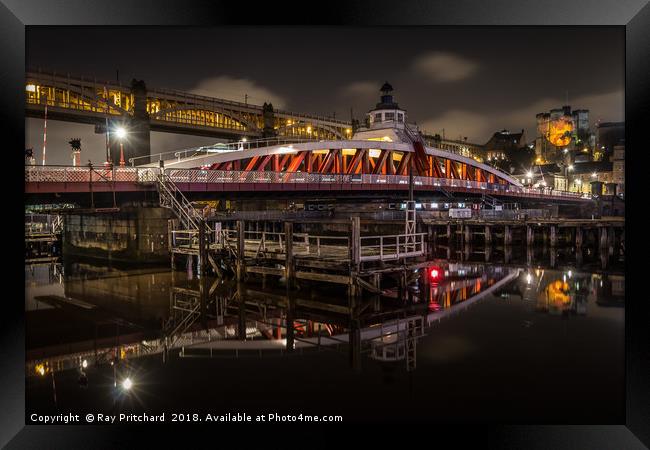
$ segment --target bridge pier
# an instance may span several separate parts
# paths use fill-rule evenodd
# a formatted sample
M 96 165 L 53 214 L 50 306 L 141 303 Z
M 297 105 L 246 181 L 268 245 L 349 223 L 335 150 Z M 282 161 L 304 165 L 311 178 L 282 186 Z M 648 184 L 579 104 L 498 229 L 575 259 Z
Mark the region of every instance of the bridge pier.
M 577 249 L 581 249 L 583 244 L 583 231 L 582 227 L 578 226 L 575 229 L 575 245 Z
M 608 235 L 607 228 L 603 226 L 599 228 L 600 237 L 599 235 L 599 248 L 602 252 L 607 250 L 608 239 Z
M 504 229 L 504 245 L 509 247 L 512 243 L 512 230 L 511 226 L 505 224 Z
M 245 270 L 245 222 L 242 220 L 238 220 L 236 225 L 237 229 L 237 247 L 236 270 L 236 275 L 237 281 L 241 281 L 244 279 L 246 271 Z
M 492 242 L 492 233 L 491 226 L 487 225 L 485 225 L 484 229 L 485 229 L 484 233 L 485 237 L 485 242 L 486 246 L 491 246 Z
M 556 227 L 555 225 L 551 225 L 550 228 L 550 246 L 551 248 L 555 248 L 557 244 L 557 233 Z
M 292 290 L 295 285 L 295 272 L 293 250 L 293 222 L 285 222 L 284 226 L 285 240 L 285 274 L 287 290 Z
M 532 246 L 534 243 L 534 230 L 532 226 L 527 224 L 526 229 L 526 242 L 528 247 Z

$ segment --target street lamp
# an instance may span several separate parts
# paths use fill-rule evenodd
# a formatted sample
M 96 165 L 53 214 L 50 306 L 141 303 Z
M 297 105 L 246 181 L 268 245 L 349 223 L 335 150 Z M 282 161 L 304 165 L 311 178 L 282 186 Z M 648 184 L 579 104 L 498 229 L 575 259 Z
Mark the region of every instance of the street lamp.
M 125 163 L 123 151 L 123 141 L 124 139 L 127 135 L 126 129 L 122 127 L 118 127 L 116 130 L 116 135 L 120 142 L 120 159 L 119 163 L 120 167 L 124 167 Z

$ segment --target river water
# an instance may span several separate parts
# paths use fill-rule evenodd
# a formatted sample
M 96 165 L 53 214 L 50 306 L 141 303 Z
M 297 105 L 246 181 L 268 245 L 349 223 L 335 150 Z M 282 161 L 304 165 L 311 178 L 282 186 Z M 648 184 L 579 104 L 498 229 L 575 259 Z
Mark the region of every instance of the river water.
M 256 276 L 244 283 L 208 277 L 199 280 L 191 270 L 173 272 L 167 267 L 129 268 L 79 261 L 25 266 L 27 422 L 32 414 L 144 412 L 150 414 L 259 413 L 341 415 L 344 421 L 388 421 L 550 423 L 621 423 L 624 419 L 624 263 L 613 256 L 604 257 L 587 249 L 583 252 L 539 250 L 532 255 L 524 249 L 489 254 L 469 252 L 454 260 L 441 248 L 440 257 L 421 273 L 427 282 L 413 282 L 404 301 L 388 281 L 382 296 L 367 294 L 356 308 L 349 309 L 344 288 L 304 283 L 288 294 L 281 278 Z M 133 384 L 126 390 L 126 378 Z

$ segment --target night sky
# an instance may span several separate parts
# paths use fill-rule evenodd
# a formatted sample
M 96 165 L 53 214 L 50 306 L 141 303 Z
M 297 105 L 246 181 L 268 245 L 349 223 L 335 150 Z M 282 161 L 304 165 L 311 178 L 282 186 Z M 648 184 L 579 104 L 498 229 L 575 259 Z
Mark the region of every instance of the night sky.
M 535 138 L 535 114 L 565 105 L 567 96 L 573 109 L 590 109 L 590 121 L 624 121 L 624 28 L 580 27 L 447 27 L 380 28 L 270 27 L 170 28 L 28 27 L 26 36 L 27 68 L 116 80 L 128 85 L 132 78 L 143 79 L 147 86 L 182 90 L 239 101 L 248 93 L 248 103 L 261 104 L 270 100 L 275 107 L 305 113 L 326 114 L 349 120 L 351 107 L 358 120 L 378 101 L 379 88 L 385 80 L 393 84 L 395 99 L 408 113 L 408 120 L 428 132 L 455 139 L 467 137 L 469 142 L 485 143 L 494 132 L 505 128 L 515 132 L 525 128 L 529 142 Z M 69 138 L 81 137 L 83 150 L 82 161 L 103 162 L 105 135 L 94 134 L 94 126 L 48 121 L 48 164 L 70 164 Z M 152 132 L 152 153 L 211 143 L 216 139 Z M 26 147 L 33 147 L 40 163 L 43 120 L 26 119 Z

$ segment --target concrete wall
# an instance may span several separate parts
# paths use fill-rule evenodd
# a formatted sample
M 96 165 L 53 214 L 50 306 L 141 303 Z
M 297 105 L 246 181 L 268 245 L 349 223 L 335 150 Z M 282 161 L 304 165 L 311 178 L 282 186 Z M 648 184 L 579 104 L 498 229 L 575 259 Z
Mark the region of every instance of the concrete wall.
M 169 261 L 168 240 L 168 220 L 172 215 L 168 209 L 156 207 L 139 208 L 135 207 L 124 207 L 117 213 L 90 213 L 72 214 L 64 216 L 63 251 L 64 257 L 75 256 L 90 257 L 117 261 L 139 263 L 160 263 Z

